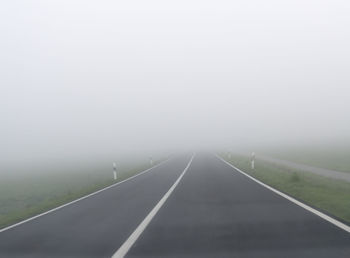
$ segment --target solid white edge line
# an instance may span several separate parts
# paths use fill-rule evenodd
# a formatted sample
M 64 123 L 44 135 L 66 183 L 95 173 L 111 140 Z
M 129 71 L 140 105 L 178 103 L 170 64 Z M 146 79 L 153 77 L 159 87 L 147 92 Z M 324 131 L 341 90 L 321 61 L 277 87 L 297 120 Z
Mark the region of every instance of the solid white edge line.
M 141 175 L 165 163 L 171 159 L 168 159 L 158 164 L 139 173 L 122 181 L 116 183 L 106 187 L 94 192 L 84 196 L 72 201 L 52 209 L 29 218 L 9 226 L 2 229 L 0 229 L 0 233 L 1 233 L 10 229 L 38 218 L 45 215 L 53 212 L 72 204 L 97 194 L 104 191 L 108 189 L 116 186 L 120 184 L 135 178 L 136 177 Z
M 294 203 L 303 208 L 327 221 L 340 228 L 350 233 L 350 227 L 343 223 L 319 211 L 295 199 L 288 195 L 283 193 L 272 187 L 267 185 L 266 184 L 251 176 L 239 169 L 219 156 L 215 155 L 216 157 L 239 172 L 240 173 L 246 176 L 252 180 L 268 189 L 281 196 Z
M 178 178 L 172 186 L 151 211 L 139 225 L 135 230 L 129 237 L 114 254 L 111 258 L 120 258 L 125 256 L 132 246 L 137 240 L 160 209 L 174 190 L 190 166 L 195 155 L 194 153 L 186 167 Z

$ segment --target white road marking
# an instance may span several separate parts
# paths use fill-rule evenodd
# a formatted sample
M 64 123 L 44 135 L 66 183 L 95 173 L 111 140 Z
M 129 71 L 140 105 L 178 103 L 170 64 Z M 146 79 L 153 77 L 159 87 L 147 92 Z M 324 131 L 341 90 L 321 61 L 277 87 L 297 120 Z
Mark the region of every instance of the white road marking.
M 236 167 L 222 158 L 217 155 L 216 156 L 216 157 L 242 174 L 246 176 L 257 183 L 263 186 L 281 196 L 292 202 L 305 209 L 311 212 L 327 221 L 344 230 L 350 233 L 350 227 L 343 223 L 319 211 L 295 199 L 286 194 L 283 193 L 272 187 L 267 185 L 251 176 Z
M 192 162 L 195 155 L 195 153 L 191 158 L 189 162 L 186 167 L 178 178 L 168 191 L 157 204 L 145 218 L 139 225 L 135 230 L 123 244 L 114 254 L 111 258 L 120 258 L 125 256 L 132 246 L 137 240 L 160 209 L 174 190 L 190 166 Z
M 39 214 L 24 220 L 15 224 L 9 226 L 2 229 L 0 229 L 0 233 L 25 223 L 31 221 L 40 217 L 58 210 L 72 204 L 92 196 L 104 191 L 108 189 L 116 186 L 120 184 L 135 178 L 136 177 L 141 175 L 163 164 L 168 161 L 170 160 L 168 159 L 146 170 L 135 175 L 124 180 L 111 185 L 97 191 L 89 194 L 85 196 L 79 198 L 70 202 L 57 207 L 45 212 Z

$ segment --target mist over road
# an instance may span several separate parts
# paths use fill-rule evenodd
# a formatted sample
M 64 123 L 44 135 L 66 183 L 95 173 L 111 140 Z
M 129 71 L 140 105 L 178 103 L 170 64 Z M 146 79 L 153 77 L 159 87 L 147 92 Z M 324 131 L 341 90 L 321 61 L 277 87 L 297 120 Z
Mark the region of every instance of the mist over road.
M 69 0 L 0 1 L 0 181 L 5 187 L 0 186 L 0 222 L 5 224 L 56 203 L 86 192 L 112 180 L 113 166 L 119 171 L 138 171 L 138 165 L 161 159 L 175 153 L 181 155 L 137 177 L 41 217 L 0 233 L 0 258 L 23 257 L 111 257 L 165 196 L 165 202 L 129 251 L 128 256 L 180 256 L 292 257 L 349 257 L 349 234 L 250 180 L 210 154 L 200 153 L 206 151 L 255 152 L 268 153 L 272 150 L 326 149 L 331 157 L 324 159 L 325 163 L 343 160 L 341 167 L 350 168 L 350 100 L 350 2 L 343 0 L 263 0 L 182 0 L 172 1 L 150 0 L 121 1 Z M 350 222 L 348 182 L 328 182 L 311 177 L 295 191 L 308 184 L 314 199 L 339 212 Z M 198 154 L 192 161 L 191 150 L 198 150 Z M 81 186 L 73 185 L 73 175 Z
M 292 144 L 343 143 L 350 145 L 349 101 L 350 19 L 348 1 L 338 0 L 292 0 L 280 2 L 273 0 L 227 1 L 179 0 L 172 3 L 156 0 L 130 2 L 122 1 L 53 0 L 48 3 L 44 1 L 26 1 L 19 6 L 16 1 L 0 1 L 0 57 L 1 84 L 0 174 L 8 170 L 17 172 L 19 167 L 29 168 L 42 163 L 95 160 L 108 156 L 119 156 L 127 152 L 149 153 L 149 150 L 227 149 L 232 147 L 254 149 Z

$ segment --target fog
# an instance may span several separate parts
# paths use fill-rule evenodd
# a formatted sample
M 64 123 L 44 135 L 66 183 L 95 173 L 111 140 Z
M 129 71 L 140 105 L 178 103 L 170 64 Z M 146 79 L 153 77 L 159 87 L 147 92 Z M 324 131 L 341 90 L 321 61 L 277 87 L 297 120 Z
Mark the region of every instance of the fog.
M 295 0 L 291 1 L 119 1 L 61 1 L 2 1 L 0 8 L 0 118 L 0 161 L 2 165 L 22 163 L 34 164 L 73 160 L 90 160 L 126 155 L 152 155 L 179 150 L 245 148 L 297 144 L 350 143 L 350 89 L 350 29 L 350 4 L 346 1 Z

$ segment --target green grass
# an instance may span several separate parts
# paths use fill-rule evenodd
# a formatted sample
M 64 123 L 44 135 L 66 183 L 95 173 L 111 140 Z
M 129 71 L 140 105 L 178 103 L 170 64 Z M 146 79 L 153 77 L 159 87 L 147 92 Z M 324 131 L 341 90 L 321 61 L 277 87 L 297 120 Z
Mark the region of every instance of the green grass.
M 250 167 L 249 157 L 233 155 L 230 160 L 226 155 L 220 155 L 225 159 L 240 169 L 261 181 L 310 205 L 326 212 L 350 224 L 350 183 L 338 180 L 332 179 L 285 167 L 280 166 L 276 166 L 270 163 L 262 161 L 256 161 L 256 169 L 252 170 Z
M 107 172 L 99 172 L 98 168 L 94 168 L 89 171 L 81 172 L 46 173 L 25 175 L 21 177 L 4 178 L 0 183 L 0 228 L 2 228 L 23 220 L 61 205 L 86 195 L 134 175 L 150 167 L 150 164 L 137 164 L 132 167 L 125 167 L 118 170 L 118 180 L 113 180 L 112 175 L 112 169 Z M 105 171 L 101 167 L 99 171 Z

